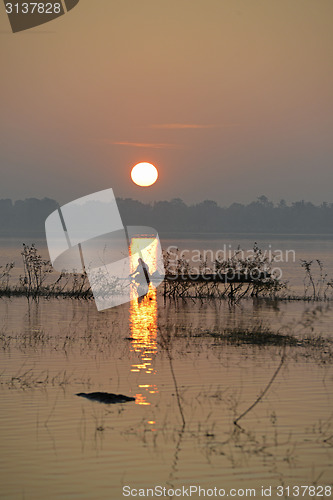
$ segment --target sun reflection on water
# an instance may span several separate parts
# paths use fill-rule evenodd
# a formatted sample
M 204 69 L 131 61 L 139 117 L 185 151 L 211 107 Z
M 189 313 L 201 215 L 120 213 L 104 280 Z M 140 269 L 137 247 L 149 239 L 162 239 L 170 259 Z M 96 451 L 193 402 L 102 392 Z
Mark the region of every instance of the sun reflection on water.
M 158 387 L 152 382 L 151 377 L 156 374 L 153 364 L 153 360 L 154 356 L 157 352 L 157 305 L 156 290 L 150 283 L 147 294 L 142 297 L 138 297 L 138 287 L 134 284 L 131 288 L 130 323 L 132 343 L 131 344 L 131 351 L 137 354 L 138 359 L 137 363 L 132 364 L 131 371 L 135 373 L 140 373 L 145 379 L 138 387 L 139 391 L 136 395 L 136 404 L 143 405 L 151 405 L 150 400 L 151 396 L 158 393 Z M 138 257 L 142 258 L 149 268 L 150 275 L 156 271 L 157 247 L 156 239 L 144 237 L 136 237 L 131 239 L 129 252 L 131 257 L 131 273 L 137 268 Z

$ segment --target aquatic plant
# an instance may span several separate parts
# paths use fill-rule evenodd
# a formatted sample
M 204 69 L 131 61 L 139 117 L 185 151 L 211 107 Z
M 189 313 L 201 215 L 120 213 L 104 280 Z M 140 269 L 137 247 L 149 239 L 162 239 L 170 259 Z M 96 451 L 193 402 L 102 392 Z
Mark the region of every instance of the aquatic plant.
M 312 300 L 324 300 L 328 298 L 328 294 L 329 290 L 332 291 L 333 287 L 333 280 L 328 278 L 328 274 L 324 271 L 324 265 L 322 261 L 318 259 L 311 260 L 307 261 L 308 260 L 301 259 L 301 265 L 305 271 L 304 281 L 303 279 L 305 296 L 308 296 L 308 292 L 310 289 L 313 293 L 310 296 Z
M 164 349 L 167 355 L 169 361 L 170 369 L 175 389 L 175 390 L 179 412 L 181 416 L 183 426 L 183 430 L 185 428 L 186 422 L 182 404 L 181 399 L 179 388 L 176 377 L 173 364 L 173 359 L 172 350 L 171 350 L 174 337 L 170 328 L 159 329 L 159 343 L 163 350 Z
M 14 262 L 10 262 L 12 263 L 8 263 L 4 266 L 0 266 L 0 289 L 5 291 L 9 289 L 9 285 L 10 277 L 11 272 L 14 267 Z
M 278 293 L 286 288 L 286 282 L 281 281 L 274 271 L 273 266 L 275 257 L 266 255 L 255 242 L 252 254 L 247 257 L 239 247 L 233 255 L 223 260 L 215 260 L 211 268 L 202 254 L 198 260 L 198 266 L 193 267 L 189 260 L 185 259 L 180 255 L 168 252 L 164 252 L 164 261 L 166 272 L 164 295 L 175 298 L 179 297 L 184 298 L 188 297 L 197 298 L 215 298 L 226 299 L 236 302 L 246 297 L 277 297 Z
M 49 273 L 52 273 L 53 269 L 50 261 L 42 258 L 34 244 L 30 245 L 23 244 L 23 249 L 21 253 L 23 264 L 24 275 L 20 277 L 20 282 L 24 290 L 26 290 L 27 295 L 37 295 L 40 291 Z
M 15 266 L 14 262 L 9 263 L 4 266 L 0 266 L 0 296 L 25 296 L 35 299 L 41 296 L 46 297 L 63 297 L 87 299 L 92 297 L 89 281 L 85 272 L 79 272 L 69 273 L 64 270 L 60 273 L 55 272 L 49 260 L 43 258 L 34 244 L 28 245 L 23 243 L 23 248 L 21 252 L 23 267 L 23 273 L 19 277 L 19 282 L 16 284 L 11 284 L 11 272 Z

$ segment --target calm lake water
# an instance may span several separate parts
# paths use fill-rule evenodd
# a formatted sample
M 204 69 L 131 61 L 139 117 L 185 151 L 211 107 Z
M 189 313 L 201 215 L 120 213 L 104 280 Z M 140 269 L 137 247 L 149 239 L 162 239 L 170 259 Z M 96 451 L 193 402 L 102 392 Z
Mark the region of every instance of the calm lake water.
M 137 489 L 159 486 L 167 488 L 165 499 L 175 497 L 173 489 L 192 486 L 224 489 L 226 497 L 231 488 L 240 489 L 255 488 L 257 498 L 261 498 L 261 487 L 273 487 L 271 498 L 278 498 L 276 486 L 300 485 L 332 486 L 333 470 L 333 363 L 333 314 L 329 303 L 243 301 L 234 307 L 223 301 L 164 301 L 160 293 L 152 290 L 146 299 L 99 312 L 92 301 L 54 299 L 35 302 L 22 298 L 0 299 L 0 381 L 1 401 L 0 424 L 0 499 L 122 499 L 124 486 Z M 328 274 L 333 276 L 333 240 L 316 238 L 284 238 L 273 239 L 255 239 L 263 248 L 271 244 L 274 249 L 295 250 L 297 259 L 320 259 L 325 263 Z M 282 346 L 224 342 L 222 333 L 259 328 L 295 335 L 300 342 L 283 350 Z M 78 397 L 77 392 L 105 391 L 135 397 L 135 402 L 113 405 L 105 405 Z M 174 244 L 181 249 L 220 250 L 223 242 L 215 240 L 163 241 L 164 248 Z M 283 279 L 289 279 L 296 290 L 302 287 L 303 274 L 297 263 L 286 262 Z M 0 265 L 11 260 L 19 261 L 19 242 L 3 242 L 0 257 Z M 238 428 L 233 423 L 261 394 L 280 365 L 283 354 L 286 358 L 272 385 L 259 403 L 240 420 Z M 226 244 L 251 250 L 254 237 L 226 239 Z M 313 498 L 312 492 L 306 491 L 303 498 Z M 316 343 L 303 340 L 321 337 Z M 191 498 L 203 498 L 194 493 Z M 236 498 L 244 496 L 241 490 Z

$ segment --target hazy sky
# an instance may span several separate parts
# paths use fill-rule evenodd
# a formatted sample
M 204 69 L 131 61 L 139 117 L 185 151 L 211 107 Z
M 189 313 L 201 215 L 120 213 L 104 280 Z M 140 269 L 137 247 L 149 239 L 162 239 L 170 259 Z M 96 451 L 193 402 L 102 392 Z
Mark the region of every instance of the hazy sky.
M 317 202 L 333 200 L 333 0 L 82 0 L 75 8 L 64 16 L 38 28 L 12 35 L 3 4 L 0 4 L 1 117 L 0 122 L 0 198 L 52 197 L 62 203 L 95 191 L 112 187 L 116 195 L 149 201 L 179 197 L 190 203 L 212 198 L 222 205 L 251 201 L 264 194 L 274 201 L 284 198 L 288 201 L 304 199 Z M 130 181 L 130 168 L 139 161 L 152 161 L 158 168 L 161 176 L 154 187 L 140 189 Z

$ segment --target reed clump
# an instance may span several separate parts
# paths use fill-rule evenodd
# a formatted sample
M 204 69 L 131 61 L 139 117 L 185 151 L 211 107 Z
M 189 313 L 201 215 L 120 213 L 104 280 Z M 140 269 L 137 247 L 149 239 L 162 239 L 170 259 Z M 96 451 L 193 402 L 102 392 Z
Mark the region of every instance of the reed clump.
M 301 259 L 301 265 L 305 272 L 304 281 L 303 279 L 304 287 L 304 293 L 305 297 L 309 297 L 313 300 L 324 300 L 330 297 L 332 293 L 333 287 L 333 279 L 329 278 L 325 270 L 323 262 L 319 259 L 309 260 L 309 261 Z
M 236 302 L 248 297 L 263 297 L 276 298 L 282 290 L 286 289 L 286 283 L 279 279 L 274 270 L 274 256 L 270 257 L 258 247 L 255 242 L 251 256 L 246 256 L 240 248 L 231 256 L 223 260 L 216 260 L 209 266 L 203 255 L 199 258 L 198 266 L 193 267 L 188 259 L 177 256 L 171 259 L 171 253 L 164 252 L 164 261 L 166 272 L 164 295 L 174 298 L 218 298 Z
M 23 273 L 19 277 L 18 283 L 11 285 L 11 272 L 15 266 L 14 262 L 10 263 L 5 266 L 0 267 L 0 296 L 10 297 L 15 296 L 25 296 L 29 298 L 46 297 L 44 298 L 56 297 L 88 299 L 92 298 L 92 293 L 86 273 L 69 273 L 64 270 L 60 273 L 55 272 L 49 260 L 42 257 L 34 244 L 28 245 L 24 243 L 21 253 L 23 268 Z

